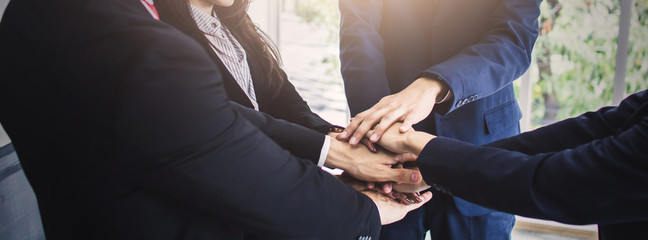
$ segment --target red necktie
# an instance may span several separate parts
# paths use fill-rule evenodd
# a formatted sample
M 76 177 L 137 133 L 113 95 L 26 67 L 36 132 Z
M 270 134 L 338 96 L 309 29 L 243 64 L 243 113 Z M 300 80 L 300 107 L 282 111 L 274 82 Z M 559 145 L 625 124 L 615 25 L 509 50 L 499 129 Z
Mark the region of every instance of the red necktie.
M 153 0 L 140 0 L 141 2 L 148 11 L 152 16 L 154 18 L 157 20 L 160 20 L 159 15 L 154 5 Z

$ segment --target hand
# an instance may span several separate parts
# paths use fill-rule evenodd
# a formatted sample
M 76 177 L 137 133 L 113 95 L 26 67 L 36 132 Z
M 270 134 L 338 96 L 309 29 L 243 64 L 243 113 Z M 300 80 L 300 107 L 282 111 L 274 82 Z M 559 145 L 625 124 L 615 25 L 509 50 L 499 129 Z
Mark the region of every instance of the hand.
M 361 191 L 370 190 L 370 188 L 368 188 L 368 184 L 366 182 L 358 180 L 349 175 L 349 174 L 345 172 L 340 175 L 337 176 L 337 178 L 347 185 L 351 187 L 357 191 Z
M 420 182 L 415 184 L 392 184 L 391 189 L 391 190 L 404 194 L 411 193 L 418 194 L 418 193 L 427 189 L 431 187 L 430 186 L 426 184 L 425 180 Z M 408 166 L 407 169 L 417 170 L 418 172 L 419 168 L 416 166 Z M 402 164 L 396 164 L 393 168 L 404 168 Z M 409 199 L 411 199 L 411 196 L 408 196 Z
M 401 193 L 417 193 L 428 189 L 431 186 L 427 185 L 423 180 L 421 183 L 417 184 L 393 184 L 392 187 L 392 191 L 398 192 Z
M 384 194 L 389 197 L 392 197 L 391 193 L 392 191 L 392 183 L 390 182 L 379 183 L 371 182 L 366 182 L 366 188 L 369 189 L 377 191 Z
M 352 177 L 348 173 L 344 173 L 336 177 L 340 180 L 347 185 L 360 192 L 370 190 L 372 190 L 382 194 L 387 197 L 394 200 L 399 200 L 403 204 L 407 205 L 420 202 L 423 200 L 418 192 L 409 192 L 405 193 L 393 192 L 391 190 L 392 183 L 378 183 L 386 188 L 381 187 L 375 188 L 375 183 L 371 182 L 366 182 L 358 180 Z M 405 186 L 409 186 L 412 184 L 402 184 Z M 388 190 L 384 190 L 387 188 L 388 186 Z
M 421 202 L 410 204 L 408 205 L 402 204 L 379 193 L 372 191 L 362 191 L 362 193 L 366 195 L 373 200 L 377 207 L 379 212 L 382 225 L 389 224 L 400 220 L 404 218 L 407 213 L 422 206 L 425 203 L 429 201 L 432 197 L 431 191 L 421 195 L 420 194 Z
M 409 153 L 417 156 L 422 150 L 428 142 L 437 137 L 435 136 L 424 132 L 414 131 L 413 129 L 403 132 L 400 131 L 401 127 L 401 123 L 395 123 L 384 132 L 383 137 L 379 139 L 378 144 L 385 149 L 392 152 L 401 154 L 405 154 Z M 369 131 L 367 135 L 373 134 L 373 131 Z
M 324 165 L 330 168 L 338 168 L 344 170 L 356 179 L 367 181 L 376 182 L 416 183 L 422 182 L 422 177 L 419 171 L 407 169 L 394 169 L 390 166 L 399 163 L 417 160 L 410 155 L 404 154 L 398 155 L 381 151 L 374 153 L 370 151 L 366 148 L 361 146 L 353 146 L 347 143 L 335 139 L 331 139 L 331 143 L 328 155 Z
M 339 140 L 348 140 L 350 144 L 355 145 L 362 139 L 369 130 L 373 128 L 374 132 L 369 138 L 371 142 L 377 142 L 388 128 L 394 123 L 401 120 L 403 123 L 400 128 L 401 132 L 405 132 L 409 130 L 413 124 L 418 123 L 429 115 L 434 107 L 437 100 L 437 96 L 444 90 L 443 84 L 439 81 L 427 78 L 419 78 L 406 88 L 400 92 L 383 98 L 375 105 L 369 109 L 355 116 L 351 122 L 338 137 Z

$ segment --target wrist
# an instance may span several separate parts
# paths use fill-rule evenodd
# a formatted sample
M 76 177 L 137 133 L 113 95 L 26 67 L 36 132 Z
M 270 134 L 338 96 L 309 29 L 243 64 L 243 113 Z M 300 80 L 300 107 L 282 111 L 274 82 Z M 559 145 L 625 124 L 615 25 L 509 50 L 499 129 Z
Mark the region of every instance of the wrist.
M 443 90 L 443 84 L 437 80 L 432 78 L 426 77 L 421 77 L 416 80 L 412 85 L 415 88 L 424 91 L 425 95 L 427 96 L 434 97 L 436 100 Z
M 420 82 L 426 86 L 423 88 L 429 91 L 425 94 L 430 94 L 430 96 L 434 96 L 435 103 L 440 103 L 448 100 L 451 95 L 451 91 L 447 85 L 440 77 L 436 75 L 428 76 L 418 78 L 416 82 Z
M 430 140 L 434 139 L 436 136 L 423 132 L 416 131 L 414 132 L 413 132 L 407 136 L 405 142 L 406 140 L 405 145 L 409 152 L 419 155 Z
M 335 136 L 339 133 L 330 133 L 327 135 L 331 136 L 329 150 L 328 154 L 324 163 L 324 166 L 334 169 L 336 168 L 341 169 L 346 169 L 345 163 L 345 157 L 343 156 L 344 152 L 342 142 L 336 139 Z

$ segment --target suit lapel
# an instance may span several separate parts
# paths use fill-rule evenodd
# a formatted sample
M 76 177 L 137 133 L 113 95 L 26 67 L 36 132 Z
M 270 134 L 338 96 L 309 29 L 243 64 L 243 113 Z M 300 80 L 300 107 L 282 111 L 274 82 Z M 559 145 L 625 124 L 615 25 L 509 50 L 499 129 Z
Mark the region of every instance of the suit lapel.
M 221 74 L 223 77 L 223 83 L 230 100 L 249 108 L 254 108 L 253 104 L 229 71 L 222 61 L 214 51 L 211 45 L 204 46 L 204 44 L 201 44 L 206 50 L 209 55 L 220 70 Z M 202 33 L 195 33 L 189 35 L 200 43 L 202 43 Z
M 257 102 L 259 106 L 259 110 L 262 111 L 265 109 L 265 103 L 269 103 L 268 99 L 273 93 L 268 91 L 270 90 L 264 86 L 267 84 L 264 82 L 265 78 L 263 74 L 259 69 L 258 65 L 255 61 L 251 60 L 249 54 L 247 58 L 248 59 L 248 63 L 255 91 Z

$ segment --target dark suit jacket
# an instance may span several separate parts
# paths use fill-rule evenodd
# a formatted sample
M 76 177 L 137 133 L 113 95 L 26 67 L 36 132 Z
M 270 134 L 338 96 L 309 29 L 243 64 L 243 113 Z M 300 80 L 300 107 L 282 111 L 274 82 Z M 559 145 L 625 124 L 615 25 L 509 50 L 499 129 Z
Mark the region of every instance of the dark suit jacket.
M 481 205 L 503 211 L 536 218 L 548 219 L 573 224 L 599 224 L 600 239 L 645 239 L 648 220 L 648 91 L 643 91 L 627 98 L 616 108 L 608 107 L 513 137 L 501 140 L 482 147 L 442 137 L 434 139 L 428 143 L 417 161 L 426 182 L 437 188 Z
M 454 94 L 454 98 L 435 107 L 432 114 L 414 128 L 438 135 L 478 144 L 483 144 L 518 134 L 521 115 L 514 93 L 512 82 L 526 71 L 530 63 L 531 52 L 538 34 L 539 0 L 416 0 L 400 1 L 378 0 L 344 0 L 339 2 L 342 16 L 341 39 L 341 61 L 346 93 L 352 116 L 371 107 L 383 97 L 400 91 L 422 76 L 437 76 L 444 81 Z M 465 215 L 481 215 L 488 211 L 456 198 L 457 208 Z
M 282 132 L 264 127 L 282 123 L 286 139 L 301 137 L 310 139 L 293 139 L 287 148 L 315 142 L 321 146 L 323 135 L 314 131 L 305 133 L 304 128 L 270 118 L 244 108 L 233 107 L 224 90 L 220 71 L 198 43 L 168 25 L 153 19 L 138 0 L 116 0 L 50 1 L 23 0 L 10 2 L 0 26 L 0 106 L 3 110 L 0 120 L 13 142 L 26 174 L 36 192 L 47 239 L 241 239 L 252 234 L 268 239 L 353 239 L 363 235 L 377 236 L 380 228 L 378 211 L 370 199 L 345 185 L 307 160 L 295 157 L 267 136 Z
M 278 91 L 274 91 L 267 86 L 267 82 L 272 80 L 266 79 L 264 73 L 260 72 L 258 64 L 255 60 L 248 57 L 248 62 L 253 81 L 259 107 L 259 111 L 266 113 L 275 118 L 289 121 L 317 131 L 326 134 L 333 125 L 328 122 L 312 111 L 296 90 L 294 86 L 287 80 L 287 76 L 283 73 L 286 80 L 282 86 Z M 210 46 L 205 46 L 203 43 L 203 46 L 220 69 L 223 74 L 223 82 L 227 93 L 231 100 L 249 108 L 253 108 L 252 103 L 231 74 L 227 69 L 222 61 Z M 188 34 L 193 38 L 201 42 L 198 38 L 202 37 L 201 34 Z

